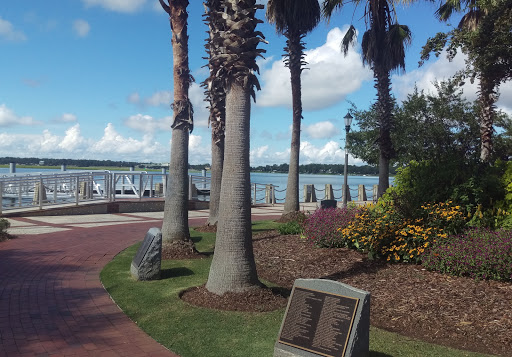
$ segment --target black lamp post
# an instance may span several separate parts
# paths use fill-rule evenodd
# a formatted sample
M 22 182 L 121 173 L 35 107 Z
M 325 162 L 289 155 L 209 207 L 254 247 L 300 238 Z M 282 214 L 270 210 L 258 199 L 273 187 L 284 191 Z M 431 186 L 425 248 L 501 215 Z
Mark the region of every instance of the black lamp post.
M 344 118 L 345 122 L 346 137 L 345 144 L 345 156 L 344 177 L 344 191 L 342 195 L 343 197 L 343 207 L 346 208 L 347 206 L 347 198 L 350 193 L 349 194 L 348 183 L 348 148 L 348 135 L 352 121 L 353 117 L 348 113 L 347 113 Z

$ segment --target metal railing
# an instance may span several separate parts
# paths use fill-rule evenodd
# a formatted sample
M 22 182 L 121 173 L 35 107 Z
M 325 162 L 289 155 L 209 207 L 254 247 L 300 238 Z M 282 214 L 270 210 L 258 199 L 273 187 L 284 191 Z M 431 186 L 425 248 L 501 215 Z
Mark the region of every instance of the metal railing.
M 41 209 L 45 206 L 64 204 L 71 204 L 78 205 L 82 203 L 94 201 L 106 201 L 111 202 L 126 199 L 135 200 L 165 198 L 168 174 L 164 172 L 124 171 L 104 171 L 74 172 L 68 171 L 58 173 L 30 175 L 19 175 L 11 174 L 0 177 L 0 191 L 2 195 L 2 204 L 0 208 L 0 214 L 5 210 L 34 207 Z M 252 204 L 272 204 L 284 202 L 284 193 L 286 189 L 278 190 L 278 186 L 270 184 L 251 183 L 251 198 Z M 210 188 L 210 176 L 189 175 L 189 199 L 196 199 L 209 200 Z M 342 199 L 333 193 L 342 189 L 333 189 L 331 185 L 326 185 L 325 189 L 317 189 L 312 185 L 305 185 L 310 187 L 307 195 L 305 189 L 300 202 L 312 202 L 312 196 L 316 202 L 316 191 L 324 192 L 324 199 Z M 357 191 L 356 196 L 350 195 L 358 200 L 366 201 L 366 191 L 373 191 L 368 195 L 369 201 L 376 197 L 376 187 L 368 189 L 361 185 L 357 189 L 353 190 L 349 188 L 349 192 Z

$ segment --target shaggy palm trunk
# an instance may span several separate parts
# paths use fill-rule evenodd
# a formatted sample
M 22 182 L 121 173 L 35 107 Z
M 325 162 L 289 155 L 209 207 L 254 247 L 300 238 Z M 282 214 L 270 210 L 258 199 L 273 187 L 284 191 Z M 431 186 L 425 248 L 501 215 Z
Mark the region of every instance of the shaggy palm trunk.
M 221 188 L 221 199 L 219 209 L 220 219 L 218 225 L 214 256 L 212 262 L 206 287 L 210 292 L 221 295 L 227 292 L 241 292 L 261 286 L 256 273 L 256 269 L 252 246 L 249 155 L 250 107 L 250 93 L 234 81 L 226 94 L 226 126 L 224 166 Z
M 292 95 L 293 115 L 291 144 L 289 169 L 284 209 L 284 214 L 295 211 L 299 211 L 299 167 L 300 145 L 300 139 L 302 112 L 301 93 L 301 62 L 302 52 L 301 37 L 299 33 L 289 34 L 288 45 L 288 65 L 290 70 Z
M 481 106 L 480 128 L 481 142 L 481 149 L 480 158 L 481 162 L 488 163 L 490 162 L 493 149 L 493 141 L 492 137 L 493 133 L 493 121 L 496 96 L 492 82 L 483 76 L 480 79 L 479 97 Z
M 378 96 L 377 104 L 379 120 L 379 151 L 379 175 L 378 198 L 382 196 L 389 187 L 389 169 L 390 159 L 394 156 L 394 151 L 391 139 L 392 115 L 392 103 L 390 93 L 390 83 L 389 72 L 382 66 L 376 63 L 374 67 L 374 73 L 376 81 L 377 96 Z
M 173 107 L 173 125 L 169 174 L 169 182 L 167 186 L 162 229 L 162 240 L 168 242 L 190 240 L 188 222 L 188 149 L 191 109 L 188 94 L 190 80 L 189 71 L 188 55 L 187 12 L 188 0 L 173 0 L 170 9 L 170 17 L 172 33 L 174 98 Z
M 212 157 L 211 178 L 210 191 L 209 214 L 207 225 L 216 225 L 218 221 L 219 215 L 219 206 L 221 191 L 222 174 L 224 158 L 224 137 L 222 136 L 219 142 L 215 144 L 215 135 L 212 131 Z

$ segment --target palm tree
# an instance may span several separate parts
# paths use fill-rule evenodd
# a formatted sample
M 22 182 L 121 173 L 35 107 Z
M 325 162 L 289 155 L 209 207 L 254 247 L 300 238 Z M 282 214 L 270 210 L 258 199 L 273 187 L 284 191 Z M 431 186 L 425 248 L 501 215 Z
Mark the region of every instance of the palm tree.
M 289 170 L 284 209 L 284 214 L 299 210 L 299 166 L 300 144 L 300 134 L 302 114 L 301 87 L 301 73 L 305 64 L 303 51 L 306 47 L 302 40 L 306 34 L 312 31 L 320 21 L 320 8 L 318 0 L 269 0 L 267 6 L 266 17 L 270 23 L 275 24 L 277 33 L 284 35 L 287 39 L 287 45 L 284 49 L 286 59 L 285 64 L 290 69 L 292 93 L 293 115 L 292 133 Z
M 224 86 L 225 80 L 221 77 L 220 62 L 214 58 L 221 54 L 221 49 L 213 39 L 217 37 L 222 29 L 222 22 L 219 22 L 212 13 L 218 13 L 222 10 L 221 6 L 222 4 L 221 0 L 208 0 L 204 2 L 207 9 L 205 21 L 209 28 L 209 36 L 205 45 L 207 53 L 209 57 L 209 64 L 210 76 L 202 83 L 206 90 L 206 94 L 210 110 L 209 121 L 212 131 L 211 143 L 212 159 L 209 211 L 209 217 L 207 221 L 207 225 L 212 226 L 217 225 L 218 218 L 224 154 L 225 114 L 225 99 L 226 95 Z
M 184 242 L 193 247 L 193 243 L 190 239 L 188 223 L 188 153 L 189 133 L 193 128 L 193 110 L 188 94 L 190 84 L 193 80 L 189 70 L 188 55 L 187 12 L 188 0 L 169 0 L 168 5 L 163 0 L 159 0 L 162 7 L 169 14 L 172 36 L 173 62 L 174 100 L 171 106 L 173 113 L 171 152 L 169 175 L 169 182 L 167 186 L 162 229 L 162 238 L 164 243 L 183 247 Z
M 219 209 L 219 219 L 215 249 L 206 287 L 210 292 L 221 295 L 227 292 L 240 292 L 262 286 L 257 276 L 252 244 L 249 149 L 250 111 L 250 98 L 255 96 L 254 88 L 259 88 L 258 80 L 253 72 L 258 70 L 255 58 L 265 50 L 257 49 L 259 42 L 264 42 L 262 34 L 254 29 L 260 21 L 255 18 L 255 11 L 264 7 L 253 0 L 222 0 L 223 12 L 217 11 L 209 12 L 215 21 L 221 22 L 224 29 L 211 40 L 222 49 L 222 53 L 213 55 L 212 61 L 219 61 L 219 75 L 225 79 L 226 97 L 226 122 L 224 164 L 221 188 L 221 199 Z
M 479 89 L 478 93 L 480 105 L 480 137 L 481 141 L 480 160 L 484 163 L 490 163 L 493 150 L 493 128 L 496 115 L 495 104 L 499 97 L 499 85 L 511 77 L 512 73 L 510 65 L 511 49 L 511 35 L 512 27 L 511 23 L 512 5 L 511 0 L 485 3 L 473 0 L 448 0 L 440 5 L 435 14 L 440 21 L 448 21 L 454 13 L 466 12 L 460 21 L 457 28 L 451 32 L 452 40 L 451 47 L 458 46 L 468 55 L 467 64 L 472 67 L 467 71 L 467 75 L 472 78 L 477 77 L 479 81 Z M 457 50 L 449 52 L 449 57 L 453 57 Z M 427 44 L 423 57 L 427 57 L 425 53 L 426 49 L 432 50 Z M 446 44 L 446 35 L 443 43 Z
M 375 87 L 377 91 L 377 101 L 376 106 L 379 123 L 379 135 L 378 139 L 379 149 L 379 180 L 378 197 L 382 196 L 389 186 L 389 168 L 390 160 L 395 154 L 390 135 L 393 124 L 391 88 L 390 73 L 394 70 L 405 70 L 405 46 L 411 43 L 411 33 L 408 27 L 393 21 L 395 17 L 393 4 L 392 0 L 366 0 L 364 13 L 367 29 L 363 36 L 361 44 L 363 63 L 370 66 L 373 71 L 375 80 Z M 348 0 L 324 0 L 322 9 L 325 17 L 330 18 L 335 9 L 340 9 Z M 346 56 L 349 47 L 356 39 L 356 29 L 352 24 L 344 37 L 342 43 L 343 50 Z M 355 0 L 356 5 L 360 3 L 360 0 Z

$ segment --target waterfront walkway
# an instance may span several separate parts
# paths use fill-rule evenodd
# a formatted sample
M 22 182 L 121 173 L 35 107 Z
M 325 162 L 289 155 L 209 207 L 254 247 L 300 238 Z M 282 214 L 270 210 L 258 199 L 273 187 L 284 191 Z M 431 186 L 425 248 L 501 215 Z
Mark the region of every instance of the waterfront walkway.
M 12 225 L 8 232 L 18 237 L 0 244 L 0 357 L 25 356 L 177 356 L 147 335 L 117 307 L 101 284 L 99 274 L 103 267 L 120 251 L 142 239 L 150 227 L 161 227 L 163 212 L 142 213 L 8 218 Z M 283 205 L 252 207 L 252 220 L 277 218 L 282 214 Z M 189 223 L 191 227 L 203 225 L 208 217 L 208 210 L 189 211 Z M 316 209 L 316 203 L 303 207 L 310 210 Z

